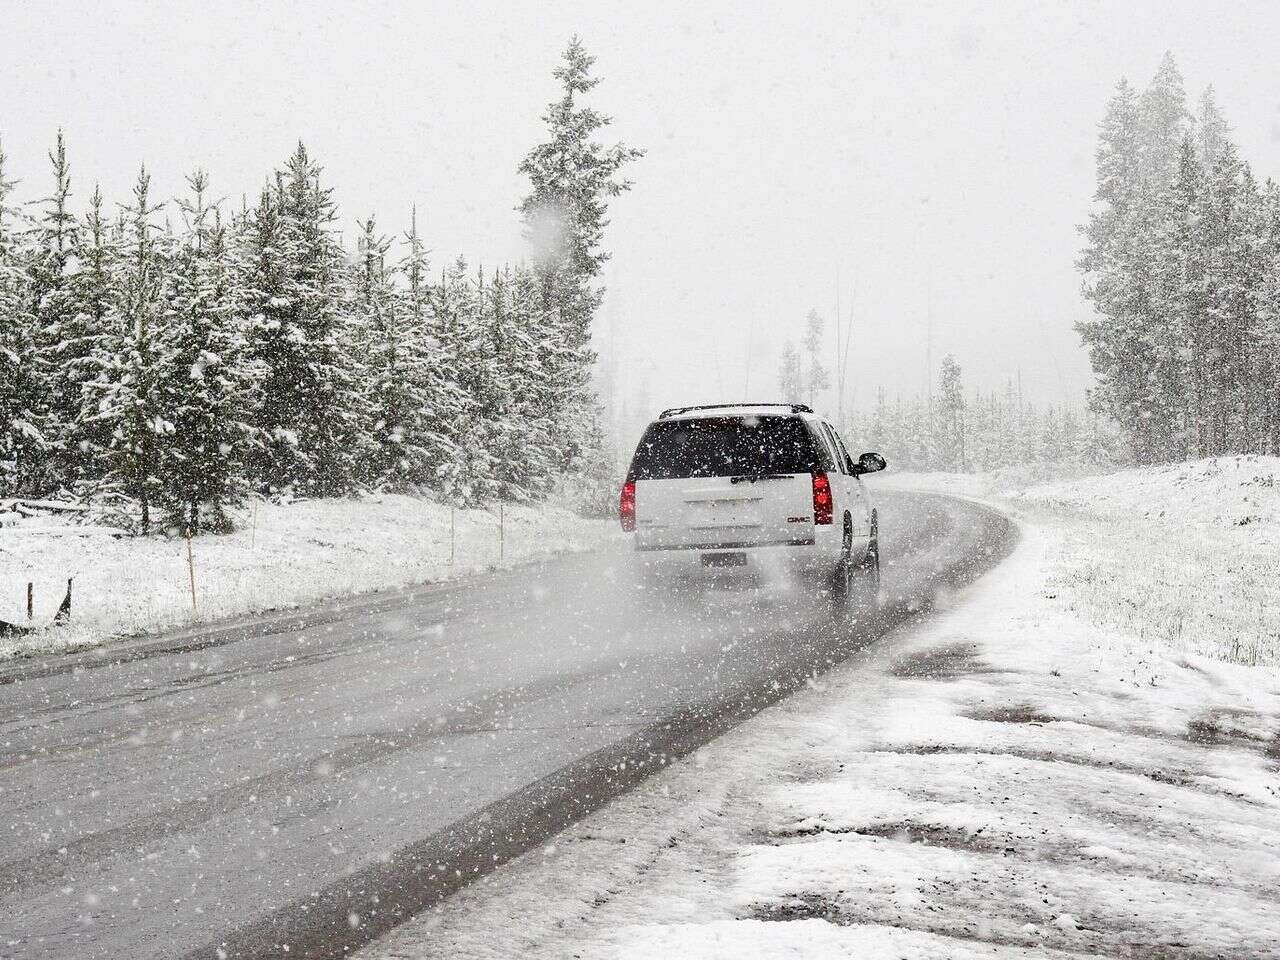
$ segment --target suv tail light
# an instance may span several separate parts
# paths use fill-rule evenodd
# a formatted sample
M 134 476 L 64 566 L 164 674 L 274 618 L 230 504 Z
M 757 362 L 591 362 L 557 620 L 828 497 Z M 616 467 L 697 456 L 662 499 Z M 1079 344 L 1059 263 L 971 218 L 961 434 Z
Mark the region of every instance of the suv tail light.
M 628 479 L 622 487 L 619 504 L 619 514 L 622 530 L 626 532 L 633 532 L 636 526 L 635 503 L 636 484 L 634 480 Z
M 814 517 L 814 524 L 819 525 L 830 525 L 833 521 L 833 499 L 831 485 L 827 474 L 822 471 L 815 471 L 812 475 L 812 494 Z

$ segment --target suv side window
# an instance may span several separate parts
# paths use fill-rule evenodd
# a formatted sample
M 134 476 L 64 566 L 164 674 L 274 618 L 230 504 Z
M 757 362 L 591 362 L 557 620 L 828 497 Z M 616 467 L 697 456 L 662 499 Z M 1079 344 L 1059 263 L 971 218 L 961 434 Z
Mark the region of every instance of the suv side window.
M 844 473 L 849 473 L 847 462 L 845 458 L 841 453 L 840 444 L 832 426 L 824 421 L 821 425 L 825 437 L 834 457 L 839 472 Z
M 838 434 L 833 429 L 832 432 L 836 440 L 838 451 L 842 460 L 846 466 L 845 472 L 849 473 L 853 473 L 853 461 Z

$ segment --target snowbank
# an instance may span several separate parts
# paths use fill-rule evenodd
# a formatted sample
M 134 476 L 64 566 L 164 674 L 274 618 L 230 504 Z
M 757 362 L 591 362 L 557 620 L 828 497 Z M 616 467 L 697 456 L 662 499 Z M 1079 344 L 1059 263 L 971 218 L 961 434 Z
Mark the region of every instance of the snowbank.
M 1062 537 L 1061 555 L 1050 584 L 1061 605 L 1082 615 L 1101 629 L 1130 637 L 1154 651 L 1194 653 L 1280 671 L 1280 458 L 1245 456 L 1129 470 L 1105 476 L 1036 486 L 1005 501 L 1026 518 L 1057 529 Z
M 889 474 L 871 481 L 892 488 L 945 493 L 984 500 L 1029 522 L 1055 530 L 1061 542 L 1049 586 L 1060 607 L 1084 617 L 1110 635 L 1153 651 L 1195 653 L 1233 662 L 1280 670 L 1280 457 L 1240 456 L 1125 470 L 1101 475 L 1042 481 L 1034 472 L 1008 471 L 997 474 Z
M 1101 516 L 1126 520 L 1139 517 L 1182 526 L 1219 527 L 1262 525 L 1264 535 L 1275 536 L 1280 520 L 1280 457 L 1241 456 L 1127 470 L 1109 475 L 1033 486 L 1018 496 L 1026 502 L 1068 507 Z
M 192 545 L 196 597 L 193 609 L 186 540 L 157 537 L 127 537 L 115 528 L 79 524 L 60 516 L 25 517 L 11 511 L 0 515 L 0 620 L 26 623 L 26 584 L 35 583 L 36 623 L 49 622 L 65 592 L 67 578 L 74 578 L 72 624 L 17 639 L 0 639 L 0 657 L 94 644 L 114 635 L 156 631 L 181 625 L 301 604 L 330 597 L 444 579 L 557 552 L 594 547 L 612 534 L 613 524 L 586 519 L 555 506 L 507 506 L 499 511 L 457 510 L 435 502 L 406 496 L 382 495 L 356 500 L 317 500 L 283 505 L 260 502 L 246 511 L 233 534 L 196 538 Z
M 1276 956 L 1280 919 L 1272 907 L 1280 872 L 1280 788 L 1273 772 L 1280 753 L 1280 691 L 1261 671 L 1195 657 L 1152 655 L 1070 613 L 1047 586 L 1065 549 L 1057 528 L 1028 525 L 1015 557 L 935 617 L 882 638 L 861 659 L 838 668 L 527 855 L 411 922 L 365 952 L 365 960 L 447 957 L 728 958 L 951 958 L 1122 956 Z
M 891 462 L 886 473 L 868 476 L 867 483 L 873 487 L 883 486 L 888 488 L 980 498 L 992 498 L 1020 493 L 1032 486 L 1048 482 L 1097 476 L 1103 471 L 1098 467 L 1063 461 L 1004 467 L 990 472 L 969 472 L 961 473 L 940 471 L 928 472 L 897 471 Z

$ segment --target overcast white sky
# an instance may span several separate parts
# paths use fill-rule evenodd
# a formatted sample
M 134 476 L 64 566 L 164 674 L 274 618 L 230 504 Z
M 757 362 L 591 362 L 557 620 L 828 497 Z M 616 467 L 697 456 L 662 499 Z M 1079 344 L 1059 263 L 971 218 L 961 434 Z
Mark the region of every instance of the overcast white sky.
M 990 388 L 1020 370 L 1027 394 L 1040 401 L 1076 400 L 1088 382 L 1088 366 L 1071 326 L 1084 312 L 1072 263 L 1090 194 L 1096 122 L 1119 75 L 1145 85 L 1166 48 L 1175 51 L 1193 98 L 1211 81 L 1243 152 L 1263 177 L 1280 172 L 1279 12 L 1271 3 L 746 4 L 570 3 L 463 5 L 415 2 L 376 4 L 85 4 L 60 7 L 5 2 L 0 58 L 6 65 L 0 133 L 27 198 L 46 188 L 46 151 L 59 124 L 66 128 L 79 200 L 100 180 L 109 196 L 123 199 L 139 162 L 146 161 L 163 193 L 177 192 L 183 173 L 202 164 L 227 196 L 253 193 L 301 136 L 326 167 L 347 223 L 375 211 L 388 231 L 403 229 L 414 201 L 438 260 L 460 254 L 487 264 L 521 257 L 516 164 L 541 132 L 539 114 L 556 91 L 549 74 L 568 36 L 577 31 L 598 58 L 596 104 L 615 116 L 614 134 L 650 152 L 631 171 L 636 189 L 615 203 L 607 242 L 615 257 L 599 347 L 616 358 L 626 395 L 648 381 L 652 405 L 776 394 L 777 351 L 783 339 L 798 336 L 811 306 L 831 317 L 837 269 L 856 308 L 855 401 L 920 391 L 924 382 L 926 317 L 932 304 L 936 351 L 956 353 L 970 383 Z

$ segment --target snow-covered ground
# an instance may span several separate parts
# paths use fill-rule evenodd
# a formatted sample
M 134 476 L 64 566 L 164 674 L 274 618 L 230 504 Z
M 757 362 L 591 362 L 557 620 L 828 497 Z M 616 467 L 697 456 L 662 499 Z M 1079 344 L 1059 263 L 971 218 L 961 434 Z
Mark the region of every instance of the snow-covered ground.
M 917 472 L 896 470 L 890 462 L 888 472 L 869 476 L 866 481 L 873 487 L 880 486 L 924 492 L 944 493 L 977 498 L 987 498 L 1018 493 L 1037 485 L 1067 479 L 1090 479 L 1105 471 L 1100 467 L 1085 467 L 1065 461 L 1039 464 L 1008 466 L 992 472 Z
M 1010 471 L 1000 474 L 889 474 L 880 482 L 888 486 L 966 496 L 994 504 L 1024 522 L 1054 530 L 1061 541 L 1049 582 L 1060 604 L 1106 630 L 1117 631 L 1158 651 L 1201 653 L 1211 657 L 1280 670 L 1280 457 L 1241 456 L 1122 471 L 1107 475 L 1039 482 L 1033 473 Z
M 195 586 L 194 610 L 186 541 L 158 536 L 132 538 L 111 527 L 77 523 L 61 515 L 26 517 L 12 511 L 0 511 L 0 620 L 26 624 L 26 583 L 34 582 L 36 623 L 49 623 L 63 597 L 68 578 L 73 578 L 73 618 L 69 625 L 18 638 L 0 639 L 0 657 L 90 645 L 117 635 L 144 632 L 295 605 L 330 597 L 446 579 L 547 554 L 595 546 L 612 534 L 615 524 L 584 519 L 557 506 L 507 506 L 499 510 L 456 510 L 425 499 L 380 494 L 357 500 L 321 500 L 282 504 L 262 502 L 247 509 L 233 534 L 195 538 L 192 545 Z
M 1006 500 L 1021 517 L 1056 530 L 1064 541 L 1055 562 L 1051 585 L 1060 602 L 1102 629 L 1130 636 L 1153 651 L 1194 653 L 1280 671 L 1280 457 L 1233 457 L 1128 471 L 1107 477 L 1035 486 Z
M 1280 687 L 1273 669 L 1224 662 L 1218 639 L 1206 644 L 1213 657 L 1190 652 L 1198 640 L 1161 634 L 1163 619 L 1139 633 L 1122 625 L 1169 602 L 1160 592 L 1230 597 L 1243 562 L 1261 577 L 1267 550 L 1215 557 L 1217 577 L 1193 562 L 1156 561 L 1181 538 L 1205 553 L 1240 549 L 1235 531 L 1275 538 L 1277 461 L 1246 459 L 1124 474 L 1030 489 L 1014 499 L 1024 535 L 1014 557 L 938 614 L 888 635 L 805 691 L 764 712 L 502 870 L 475 884 L 366 950 L 366 958 L 470 957 L 895 958 L 1047 957 L 1280 958 Z M 1110 576 L 1127 565 L 1129 577 L 1104 596 L 1080 570 Z M 1213 609 L 1188 601 L 1184 621 L 1202 628 Z M 1130 614 L 1106 613 L 1124 583 L 1132 590 Z

